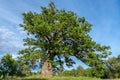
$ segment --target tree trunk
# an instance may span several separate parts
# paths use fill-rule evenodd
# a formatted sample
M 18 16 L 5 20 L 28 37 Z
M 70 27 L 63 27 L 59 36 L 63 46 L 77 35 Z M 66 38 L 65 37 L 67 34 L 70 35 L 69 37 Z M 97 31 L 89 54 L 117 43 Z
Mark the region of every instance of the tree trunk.
M 49 63 L 47 59 L 43 64 L 42 67 L 42 72 L 41 73 L 42 77 L 52 77 L 53 75 L 53 71 L 52 73 L 53 69 L 52 64 L 50 62 Z

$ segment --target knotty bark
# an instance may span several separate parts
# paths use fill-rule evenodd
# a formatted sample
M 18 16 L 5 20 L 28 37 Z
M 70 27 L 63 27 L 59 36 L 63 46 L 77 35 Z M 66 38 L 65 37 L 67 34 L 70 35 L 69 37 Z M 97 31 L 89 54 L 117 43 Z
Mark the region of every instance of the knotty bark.
M 42 77 L 52 77 L 53 75 L 53 71 L 52 73 L 53 69 L 52 64 L 50 62 L 49 63 L 47 59 L 43 64 L 42 67 L 42 72 L 41 73 Z

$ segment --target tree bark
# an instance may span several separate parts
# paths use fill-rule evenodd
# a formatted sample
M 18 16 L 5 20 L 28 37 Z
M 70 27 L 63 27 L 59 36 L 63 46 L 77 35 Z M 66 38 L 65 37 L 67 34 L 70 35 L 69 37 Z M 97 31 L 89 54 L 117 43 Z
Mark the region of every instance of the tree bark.
M 52 77 L 53 75 L 53 71 L 52 73 L 53 69 L 52 64 L 50 62 L 49 63 L 47 59 L 43 64 L 42 67 L 42 72 L 41 73 L 42 77 Z

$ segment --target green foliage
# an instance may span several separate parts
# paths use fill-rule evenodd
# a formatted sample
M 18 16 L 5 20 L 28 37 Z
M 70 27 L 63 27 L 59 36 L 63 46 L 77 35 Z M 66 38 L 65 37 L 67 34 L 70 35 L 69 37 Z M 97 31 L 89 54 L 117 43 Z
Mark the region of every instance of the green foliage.
M 62 75 L 65 76 L 76 76 L 76 72 L 73 68 L 73 70 L 65 70 Z
M 84 75 L 84 76 L 89 77 L 96 77 L 101 78 L 105 75 L 104 74 L 105 69 L 101 67 L 91 67 L 93 68 L 89 68 L 85 70 Z
M 84 17 L 80 17 L 78 16 L 73 12 L 72 11 L 58 10 L 55 6 L 53 2 L 50 2 L 48 8 L 46 7 L 41 7 L 42 11 L 41 13 L 31 12 L 32 11 L 23 14 L 24 19 L 24 23 L 19 25 L 27 32 L 28 36 L 26 39 L 24 39 L 25 44 L 24 45 L 29 47 L 19 52 L 22 56 L 22 57 L 26 57 L 23 59 L 29 60 L 27 61 L 31 63 L 29 64 L 30 66 L 32 61 L 33 63 L 33 64 L 39 59 L 41 63 L 40 62 L 41 66 L 45 61 L 49 61 L 49 63 L 51 63 L 54 69 L 52 70 L 55 70 L 60 67 L 63 68 L 63 66 L 64 62 L 67 66 L 71 66 L 75 63 L 71 56 L 73 56 L 82 61 L 88 65 L 92 67 L 95 67 L 95 70 L 99 68 L 102 68 L 104 60 L 110 53 L 109 49 L 111 48 L 108 46 L 103 46 L 93 41 L 89 34 L 92 25 L 88 22 L 86 20 Z M 96 67 L 99 63 L 100 67 L 96 68 L 95 65 Z M 94 74 L 99 74 L 95 72 Z M 102 74 L 102 73 L 103 72 L 99 73 Z
M 7 54 L 3 56 L 0 62 L 0 70 L 1 78 L 3 75 L 3 79 L 5 76 L 12 76 L 16 74 L 17 68 L 16 62 L 12 57 L 12 55 L 8 54 Z
M 13 77 L 15 77 L 16 75 L 16 77 L 20 76 L 24 76 L 30 74 L 30 70 L 28 70 L 29 68 L 24 62 L 24 61 L 19 59 L 15 60 L 12 56 L 11 54 L 5 54 L 2 58 L 0 62 L 0 79 L 4 79 L 3 78 L 8 80 L 9 79 L 13 79 Z
M 88 77 L 92 77 L 94 76 L 90 73 L 92 73 L 92 69 L 91 68 L 87 68 L 86 70 L 85 68 L 84 75 L 84 76 Z
M 113 57 L 108 59 L 106 62 L 106 68 L 104 78 L 120 78 L 120 55 L 116 56 L 118 57 Z
M 85 71 L 83 67 L 82 66 L 78 66 L 76 70 L 77 74 L 77 76 L 84 76 L 84 71 Z
M 27 76 L 31 74 L 31 67 L 30 69 L 31 66 L 29 64 L 28 60 L 27 60 L 22 57 L 18 57 L 17 62 L 17 75 L 22 77 Z
M 84 71 L 85 71 L 82 66 L 78 66 L 77 69 L 67 70 L 63 71 L 61 75 L 58 76 L 68 76 L 66 77 L 71 76 L 75 77 L 84 76 Z

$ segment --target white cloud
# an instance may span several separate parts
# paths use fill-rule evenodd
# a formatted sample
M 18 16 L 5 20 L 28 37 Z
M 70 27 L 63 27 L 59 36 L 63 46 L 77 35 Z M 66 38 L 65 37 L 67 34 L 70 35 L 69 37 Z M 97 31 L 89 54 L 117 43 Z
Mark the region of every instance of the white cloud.
M 0 56 L 5 54 L 6 53 L 11 53 L 15 55 L 16 55 L 16 54 L 19 50 L 24 48 L 23 45 L 22 39 L 19 37 L 18 38 L 18 34 L 17 34 L 13 31 L 7 28 L 0 28 Z
M 20 34 L 24 34 L 24 36 L 27 32 L 26 31 L 25 32 L 23 28 L 19 27 L 17 27 L 17 31 L 18 30 Z
M 15 33 L 6 28 L 0 28 L 0 38 L 3 39 L 11 38 L 12 36 L 12 39 Z

